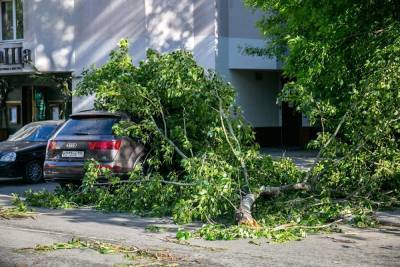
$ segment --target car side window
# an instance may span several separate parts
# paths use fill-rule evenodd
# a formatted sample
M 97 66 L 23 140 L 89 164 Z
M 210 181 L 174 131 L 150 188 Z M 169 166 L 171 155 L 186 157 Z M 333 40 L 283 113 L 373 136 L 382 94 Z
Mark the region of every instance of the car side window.
M 54 132 L 56 128 L 56 126 L 50 125 L 52 126 L 48 125 L 50 126 L 43 126 L 38 128 L 34 137 L 34 140 L 32 141 L 47 141 L 51 136 Z

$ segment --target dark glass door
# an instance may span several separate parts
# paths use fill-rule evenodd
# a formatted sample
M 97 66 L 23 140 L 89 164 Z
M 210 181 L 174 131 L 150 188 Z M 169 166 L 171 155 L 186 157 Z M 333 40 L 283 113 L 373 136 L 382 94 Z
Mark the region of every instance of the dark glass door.
M 282 136 L 283 146 L 288 147 L 295 147 L 300 145 L 300 135 L 302 119 L 301 113 L 297 112 L 295 108 L 289 105 L 288 103 L 284 102 L 282 105 Z
M 23 125 L 25 125 L 31 122 L 32 122 L 32 102 L 33 96 L 32 98 L 33 87 L 31 86 L 24 86 L 22 89 L 22 121 Z
M 46 90 L 43 88 L 38 87 L 34 87 L 33 99 L 34 113 L 34 121 L 41 121 L 46 120 L 47 108 L 46 94 Z

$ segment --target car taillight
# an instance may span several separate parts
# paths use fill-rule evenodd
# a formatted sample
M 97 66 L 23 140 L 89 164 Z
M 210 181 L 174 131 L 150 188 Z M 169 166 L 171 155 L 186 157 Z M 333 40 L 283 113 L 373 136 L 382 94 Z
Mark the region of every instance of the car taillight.
M 57 149 L 57 145 L 56 141 L 52 140 L 49 140 L 47 146 L 47 150 L 53 150 Z
M 93 141 L 88 143 L 89 149 L 92 150 L 119 150 L 119 149 L 121 145 L 121 140 L 112 140 L 110 141 Z

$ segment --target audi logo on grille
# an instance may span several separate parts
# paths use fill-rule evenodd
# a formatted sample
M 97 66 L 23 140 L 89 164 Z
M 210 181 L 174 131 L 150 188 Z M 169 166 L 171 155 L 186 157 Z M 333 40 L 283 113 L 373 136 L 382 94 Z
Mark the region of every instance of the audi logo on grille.
M 77 147 L 77 143 L 67 143 L 66 146 L 66 148 L 71 149 L 73 149 Z

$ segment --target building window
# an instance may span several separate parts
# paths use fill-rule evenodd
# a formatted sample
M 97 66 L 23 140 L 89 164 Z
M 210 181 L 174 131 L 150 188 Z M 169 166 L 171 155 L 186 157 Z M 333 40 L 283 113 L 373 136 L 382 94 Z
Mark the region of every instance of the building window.
M 20 106 L 18 105 L 13 105 L 8 107 L 8 111 L 9 123 L 12 124 L 19 124 L 20 122 Z
M 51 120 L 60 120 L 60 106 L 58 105 L 51 105 Z
M 19 40 L 23 39 L 23 0 L 0 0 L 1 6 L 0 4 L 1 22 L 1 40 Z

